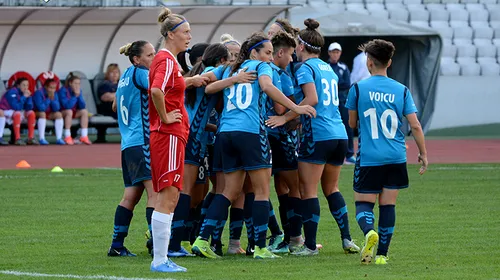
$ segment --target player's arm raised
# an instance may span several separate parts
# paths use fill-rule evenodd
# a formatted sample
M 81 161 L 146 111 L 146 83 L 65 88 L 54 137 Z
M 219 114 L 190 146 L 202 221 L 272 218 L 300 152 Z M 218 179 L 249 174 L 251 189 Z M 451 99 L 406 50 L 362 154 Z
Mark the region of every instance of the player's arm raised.
M 204 74 L 209 78 L 211 83 L 205 88 L 205 94 L 214 94 L 237 83 L 241 84 L 244 83 L 250 83 L 256 79 L 256 71 L 250 71 L 246 72 L 247 67 L 242 70 L 238 74 L 222 80 L 218 80 L 216 76 L 213 72 L 209 72 Z

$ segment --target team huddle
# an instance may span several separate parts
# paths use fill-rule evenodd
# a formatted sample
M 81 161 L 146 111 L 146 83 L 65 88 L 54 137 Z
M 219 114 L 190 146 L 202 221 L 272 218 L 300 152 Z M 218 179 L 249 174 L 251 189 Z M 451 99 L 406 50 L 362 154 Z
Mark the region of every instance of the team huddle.
M 360 253 L 362 264 L 370 264 L 375 255 L 375 264 L 387 264 L 389 247 L 395 224 L 395 205 L 399 189 L 408 187 L 405 136 L 401 130 L 403 117 L 407 118 L 419 150 L 420 174 L 424 173 L 428 164 L 422 129 L 416 115 L 417 110 L 408 87 L 386 77 L 395 49 L 392 43 L 374 39 L 359 48 L 368 55 L 367 66 L 373 76 L 352 86 L 345 105 L 349 110 L 349 126 L 359 129 L 359 143 L 353 182 L 356 205 L 356 219 L 365 236 L 364 247 L 358 247 L 351 238 L 347 207 L 338 185 L 340 173 L 347 151 L 347 133 L 339 112 L 338 77 L 330 66 L 319 58 L 325 40 L 318 31 L 319 22 L 308 18 L 302 30 L 294 29 L 287 20 L 277 19 L 266 34 L 255 32 L 241 44 L 228 35 L 223 35 L 221 42 L 203 46 L 198 56 L 190 55 L 191 67 L 180 66 L 178 58 L 184 56 L 191 39 L 190 26 L 186 19 L 165 9 L 159 17 L 165 47 L 156 53 L 154 47 L 146 41 L 136 41 L 121 48 L 119 52 L 129 57 L 132 65 L 124 72 L 120 80 L 113 107 L 117 113 L 122 142 L 122 167 L 125 186 L 124 195 L 116 210 L 113 239 L 107 256 L 135 256 L 124 245 L 134 209 L 145 189 L 148 194 L 146 217 L 149 228 L 147 246 L 152 257 L 151 272 L 183 272 L 188 270 L 174 263 L 170 258 L 196 256 L 214 259 L 223 257 L 222 232 L 229 217 L 229 244 L 225 254 L 246 254 L 258 259 L 272 259 L 286 253 L 296 256 L 316 256 L 322 246 L 315 241 L 321 213 L 317 187 L 319 183 L 328 202 L 330 211 L 340 230 L 340 243 L 345 253 Z M 271 175 L 278 197 L 281 226 L 277 221 L 273 207 L 269 199 Z M 373 209 L 377 199 L 379 203 L 379 224 L 375 231 Z M 240 241 L 244 224 L 247 230 L 248 246 L 243 250 Z M 272 236 L 267 243 L 268 230 Z

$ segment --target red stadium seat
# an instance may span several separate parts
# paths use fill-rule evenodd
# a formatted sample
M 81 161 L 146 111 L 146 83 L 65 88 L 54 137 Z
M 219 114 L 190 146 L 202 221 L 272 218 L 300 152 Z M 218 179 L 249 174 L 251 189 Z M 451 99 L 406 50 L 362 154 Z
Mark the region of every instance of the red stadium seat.
M 39 75 L 36 79 L 36 85 L 37 89 L 41 88 L 44 84 L 47 79 L 54 79 L 57 85 L 57 90 L 59 90 L 61 83 L 60 84 L 60 79 L 54 72 L 50 71 L 46 71 L 39 74 Z
M 35 79 L 28 73 L 23 71 L 19 71 L 15 73 L 8 79 L 7 86 L 7 88 L 11 88 L 14 84 L 17 79 L 22 78 L 27 78 L 29 83 L 29 89 L 33 94 L 35 91 Z

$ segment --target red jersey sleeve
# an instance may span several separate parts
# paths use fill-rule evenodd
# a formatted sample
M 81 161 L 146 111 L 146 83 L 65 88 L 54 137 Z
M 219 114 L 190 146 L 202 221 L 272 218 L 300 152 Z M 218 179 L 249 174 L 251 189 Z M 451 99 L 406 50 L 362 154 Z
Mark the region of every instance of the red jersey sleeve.
M 167 55 L 166 58 L 158 62 L 155 70 L 154 68 L 154 73 L 155 73 L 153 81 L 151 88 L 158 88 L 162 90 L 165 94 L 173 87 L 174 83 L 174 77 L 173 73 L 174 71 L 174 67 L 176 62 Z

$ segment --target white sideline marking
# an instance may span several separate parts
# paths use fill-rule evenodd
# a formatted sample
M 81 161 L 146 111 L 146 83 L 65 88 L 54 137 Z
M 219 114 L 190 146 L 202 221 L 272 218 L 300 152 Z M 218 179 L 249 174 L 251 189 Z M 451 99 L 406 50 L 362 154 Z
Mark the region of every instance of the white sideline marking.
M 453 167 L 449 166 L 451 167 L 430 167 L 429 170 L 500 170 L 500 166 L 479 166 L 475 167 L 471 166 L 467 167 L 468 166 L 460 167 Z
M 116 276 L 94 275 L 85 276 L 85 275 L 58 274 L 51 274 L 37 273 L 17 271 L 5 270 L 0 270 L 0 274 L 8 275 L 21 276 L 40 277 L 51 278 L 60 278 L 83 279 L 92 279 L 115 280 L 176 280 L 172 278 L 132 278 Z

